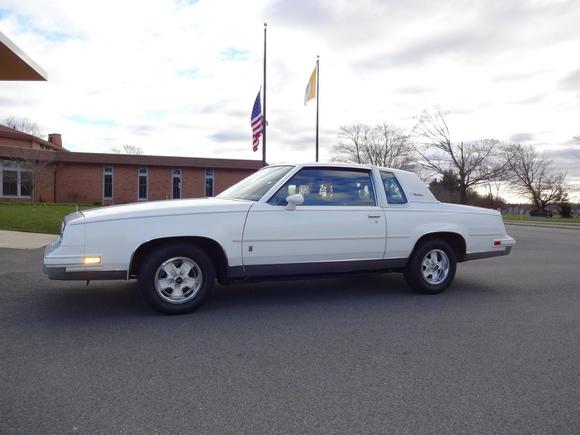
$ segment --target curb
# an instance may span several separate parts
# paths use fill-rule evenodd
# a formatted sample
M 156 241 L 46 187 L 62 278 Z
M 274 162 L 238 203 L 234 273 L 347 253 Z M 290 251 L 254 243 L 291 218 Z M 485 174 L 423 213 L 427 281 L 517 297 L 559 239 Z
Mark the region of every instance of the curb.
M 504 225 L 509 225 L 522 226 L 537 227 L 548 228 L 563 229 L 580 230 L 580 225 L 574 224 L 562 224 L 554 223 L 556 224 L 544 223 L 540 223 L 520 221 L 504 221 Z

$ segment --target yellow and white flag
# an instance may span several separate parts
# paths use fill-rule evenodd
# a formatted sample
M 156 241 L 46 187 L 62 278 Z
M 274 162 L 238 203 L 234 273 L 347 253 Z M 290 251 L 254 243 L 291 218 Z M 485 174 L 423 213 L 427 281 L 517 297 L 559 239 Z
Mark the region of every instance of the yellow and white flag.
M 317 68 L 315 67 L 310 77 L 306 88 L 304 100 L 304 104 L 306 105 L 308 101 L 317 97 L 316 92 L 317 72 Z

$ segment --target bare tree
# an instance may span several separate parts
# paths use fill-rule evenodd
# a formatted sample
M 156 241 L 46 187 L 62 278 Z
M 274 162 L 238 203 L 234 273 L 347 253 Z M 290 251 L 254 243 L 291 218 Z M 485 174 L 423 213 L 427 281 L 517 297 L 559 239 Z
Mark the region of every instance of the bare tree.
M 137 145 L 124 144 L 121 148 L 117 147 L 118 146 L 111 148 L 110 152 L 117 154 L 124 154 L 139 155 L 143 155 L 143 151 L 141 147 Z
M 487 139 L 469 143 L 461 142 L 452 142 L 448 125 L 446 119 L 447 113 L 439 109 L 434 111 L 425 111 L 418 117 L 414 131 L 420 141 L 415 148 L 419 158 L 419 164 L 426 169 L 443 176 L 448 170 L 454 172 L 458 177 L 460 189 L 460 202 L 466 205 L 468 198 L 468 189 L 503 178 L 507 170 L 507 162 L 501 158 L 502 154 L 498 152 L 501 147 L 501 143 L 493 139 Z
M 10 117 L 6 118 L 4 122 L 7 127 L 38 137 L 44 138 L 45 135 L 42 132 L 37 122 L 31 120 L 27 118 L 22 118 Z
M 336 154 L 335 160 L 340 161 L 371 164 L 381 166 L 399 168 L 409 168 L 414 162 L 413 150 L 407 135 L 399 128 L 391 124 L 384 122 L 373 127 L 359 123 L 340 127 L 339 141 L 334 150 Z
M 367 143 L 367 139 L 370 133 L 370 128 L 367 124 L 356 123 L 346 126 L 341 126 L 339 132 L 339 141 L 334 150 L 337 155 L 334 160 L 351 162 L 362 163 L 362 150 Z
M 490 198 L 492 208 L 497 208 L 497 205 L 502 203 L 503 201 L 500 195 L 500 191 L 505 187 L 506 181 L 503 176 L 502 179 L 491 180 L 487 183 L 488 195 L 489 200 Z
M 565 183 L 566 177 L 566 173 L 557 171 L 553 169 L 551 160 L 546 158 L 545 154 L 539 154 L 533 146 L 526 146 L 519 144 L 515 144 L 508 147 L 505 152 L 509 155 L 509 172 L 510 176 L 509 181 L 516 192 L 529 198 L 533 203 L 536 209 L 543 210 L 549 205 L 567 200 L 567 196 Z

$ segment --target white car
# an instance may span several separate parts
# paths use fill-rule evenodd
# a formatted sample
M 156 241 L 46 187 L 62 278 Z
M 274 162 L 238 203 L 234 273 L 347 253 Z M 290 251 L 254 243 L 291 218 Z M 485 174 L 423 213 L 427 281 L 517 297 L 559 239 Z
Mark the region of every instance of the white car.
M 233 280 L 371 271 L 382 272 L 403 272 L 409 285 L 421 293 L 436 294 L 447 288 L 453 280 L 457 262 L 509 254 L 515 241 L 507 235 L 500 213 L 493 210 L 438 202 L 416 174 L 400 170 L 353 164 L 300 164 L 267 166 L 213 198 L 161 201 L 105 207 L 74 213 L 64 218 L 61 235 L 45 249 L 44 269 L 50 279 L 63 280 L 137 279 L 144 298 L 157 310 L 167 313 L 184 313 L 198 307 L 207 297 L 215 282 L 227 283 Z

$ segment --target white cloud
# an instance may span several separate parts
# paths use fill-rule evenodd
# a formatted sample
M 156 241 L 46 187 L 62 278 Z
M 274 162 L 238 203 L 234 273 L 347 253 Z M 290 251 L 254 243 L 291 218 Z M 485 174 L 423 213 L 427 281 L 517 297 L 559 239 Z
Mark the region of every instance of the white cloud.
M 190 2 L 177 0 L 76 2 L 71 0 L 4 0 L 0 10 L 0 28 L 49 73 L 48 83 L 0 82 L 0 117 L 25 116 L 39 122 L 47 132 L 62 132 L 66 147 L 79 151 L 104 151 L 124 143 L 141 145 L 147 153 L 260 159 L 260 153 L 251 152 L 250 110 L 262 78 L 263 21 L 268 21 L 268 160 L 272 162 L 292 160 L 305 161 L 314 159 L 314 104 L 302 105 L 304 89 L 318 53 L 321 57 L 321 157 L 328 160 L 341 123 L 388 121 L 409 129 L 420 110 L 437 105 L 449 110 L 453 137 L 459 140 L 523 137 L 555 148 L 579 133 L 580 102 L 578 84 L 580 36 L 576 30 L 580 12 L 576 2 L 515 1 L 492 3 L 484 1 L 433 2 L 425 0 L 297 1 L 288 0 L 243 2 L 220 0 Z M 575 177 L 580 170 L 572 168 L 568 172 Z

